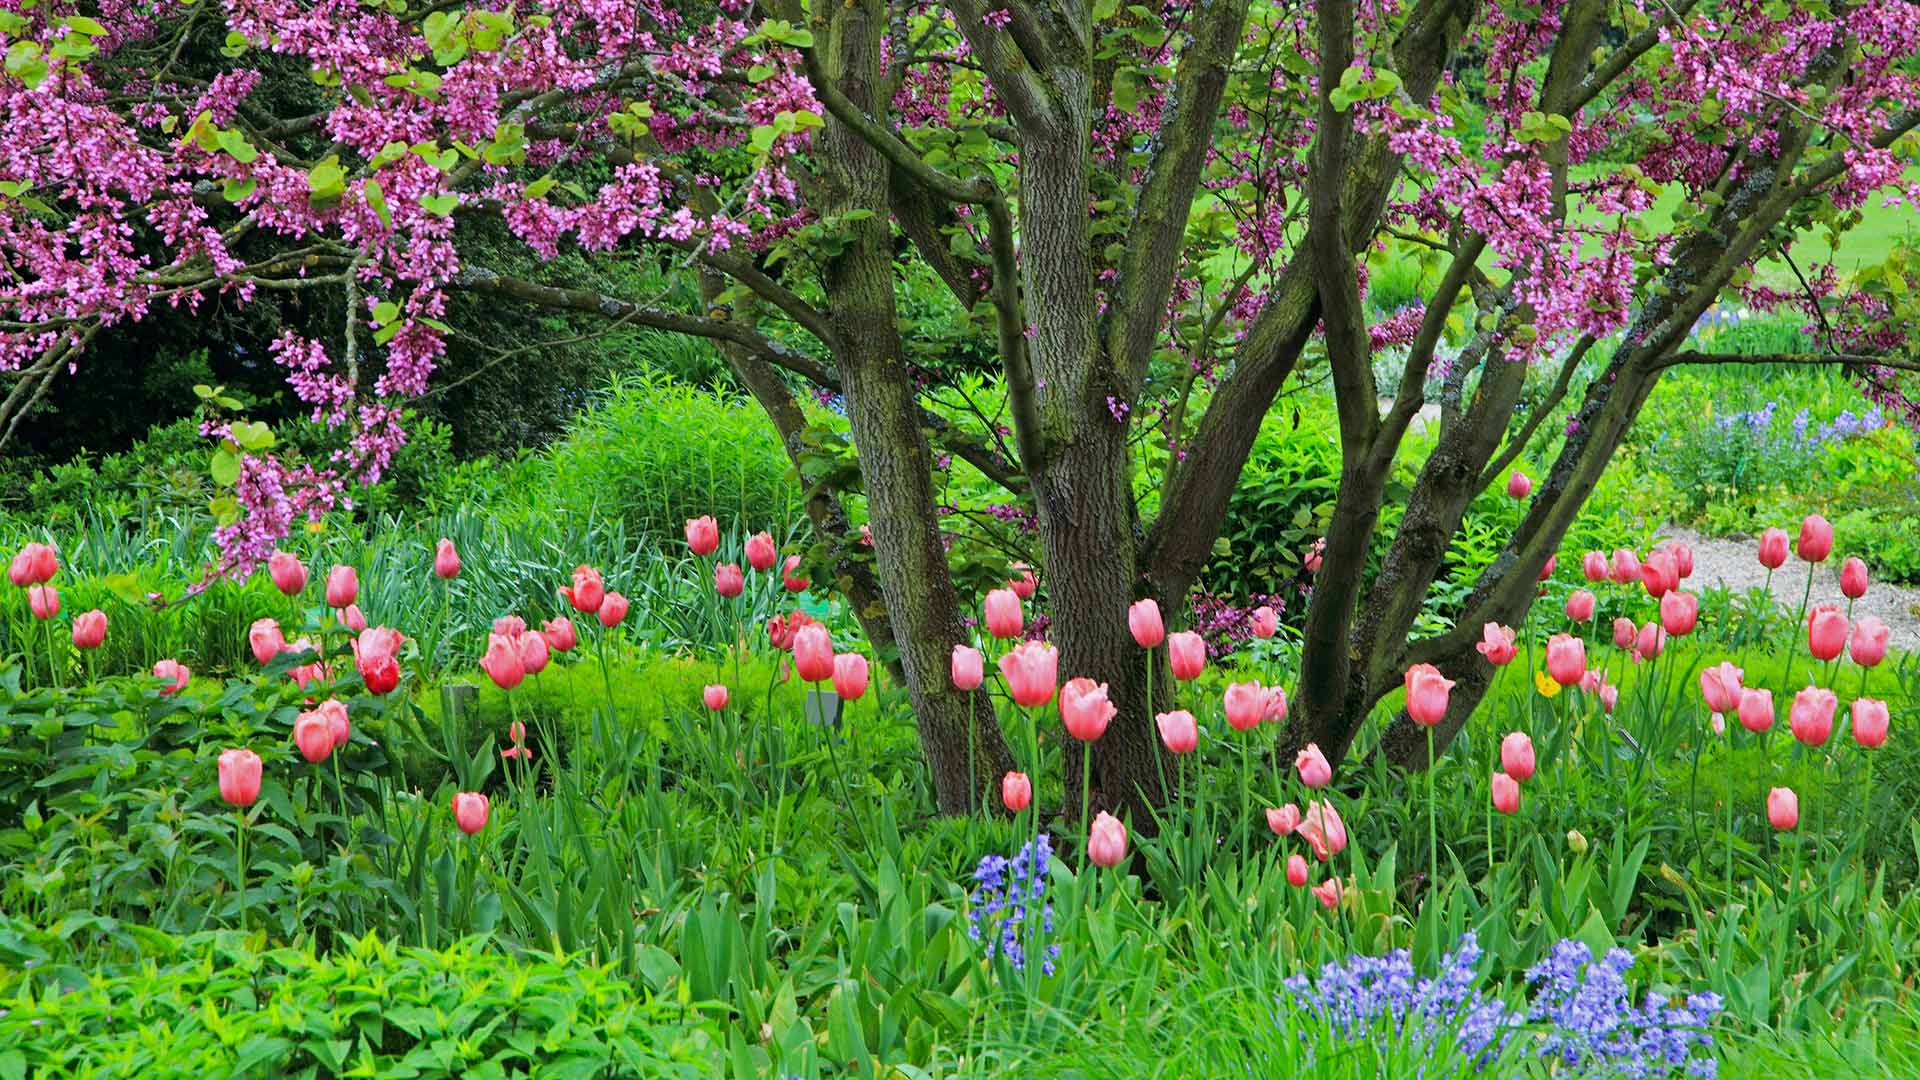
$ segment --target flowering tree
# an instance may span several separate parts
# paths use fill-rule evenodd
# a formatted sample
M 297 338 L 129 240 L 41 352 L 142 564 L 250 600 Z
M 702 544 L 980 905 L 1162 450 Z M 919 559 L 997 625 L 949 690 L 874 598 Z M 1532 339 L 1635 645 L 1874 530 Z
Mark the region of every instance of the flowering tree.
M 990 713 L 947 685 L 947 654 L 966 632 L 936 507 L 936 470 L 966 467 L 1032 505 L 1063 671 L 1110 683 L 1122 714 L 1091 752 L 1100 805 L 1158 801 L 1145 671 L 1125 626 L 1128 603 L 1147 595 L 1178 611 L 1208 557 L 1261 419 L 1291 377 L 1328 373 L 1338 402 L 1342 479 L 1307 620 L 1304 668 L 1289 736 L 1342 758 L 1361 720 L 1412 661 L 1432 661 L 1461 683 L 1440 734 L 1451 737 L 1486 687 L 1478 627 L 1524 614 L 1538 575 L 1662 371 L 1677 364 L 1745 360 L 1686 351 L 1689 328 L 1720 297 L 1806 312 L 1820 350 L 1770 361 L 1841 363 L 1899 409 L 1914 275 L 1903 255 L 1846 279 L 1809 238 L 1845 230 L 1867 199 L 1920 197 L 1901 177 L 1919 119 L 1920 6 L 1737 0 L 1371 0 L 1367 2 L 955 0 L 947 4 L 539 0 L 535 3 L 288 0 L 0 3 L 0 245 L 9 275 L 0 288 L 0 438 L 110 329 L 167 307 L 293 291 L 338 307 L 336 334 L 279 337 L 271 354 L 314 417 L 344 434 L 331 460 L 299 460 L 276 447 L 272 431 L 207 404 L 222 502 L 222 572 L 248 570 L 302 517 L 318 515 L 382 471 L 403 439 L 402 410 L 446 355 L 448 297 L 458 291 L 713 339 L 780 433 L 809 490 L 808 512 L 870 634 L 895 645 L 944 807 L 961 808 L 1008 764 Z M 1565 406 L 1566 439 L 1515 532 L 1449 633 L 1410 642 L 1409 629 L 1465 508 Z M 1006 412 L 969 426 L 926 408 L 929 377 L 895 302 L 902 267 L 936 277 L 996 348 Z M 471 257 L 470 236 L 503 228 L 542 257 L 567 248 L 697 276 L 700 305 L 605 294 L 580 281 L 510 276 Z M 1395 451 L 1430 392 L 1441 403 L 1436 443 L 1377 576 L 1365 564 Z M 1388 251 L 1430 267 L 1414 305 L 1369 325 L 1365 257 Z M 858 458 L 857 475 L 822 467 L 807 392 L 843 394 Z M 1763 257 L 1792 265 L 1802 286 L 1775 292 L 1750 274 Z M 1427 750 L 1400 721 L 1385 736 L 1389 754 L 1417 768 Z M 1677 187 L 1682 207 L 1667 232 L 1647 227 L 1655 196 Z M 867 557 L 842 502 L 863 495 L 874 545 Z

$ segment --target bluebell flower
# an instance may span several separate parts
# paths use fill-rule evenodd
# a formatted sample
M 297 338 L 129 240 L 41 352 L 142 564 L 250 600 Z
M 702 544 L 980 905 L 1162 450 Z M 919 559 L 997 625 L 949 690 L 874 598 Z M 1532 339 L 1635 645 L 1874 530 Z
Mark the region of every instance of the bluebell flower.
M 1045 898 L 1051 843 L 1043 831 L 1022 847 L 1012 860 L 993 853 L 982 857 L 974 872 L 975 889 L 970 907 L 968 932 L 970 939 L 982 945 L 985 958 L 1004 957 L 1015 972 L 1024 971 L 1031 951 L 1038 946 L 1042 974 L 1052 976 L 1061 948 L 1043 940 L 1054 932 L 1053 908 Z

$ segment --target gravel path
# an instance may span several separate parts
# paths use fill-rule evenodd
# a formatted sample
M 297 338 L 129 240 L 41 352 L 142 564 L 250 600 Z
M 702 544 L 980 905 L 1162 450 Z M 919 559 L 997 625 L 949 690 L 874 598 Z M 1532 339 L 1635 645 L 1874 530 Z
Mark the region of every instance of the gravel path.
M 1767 583 L 1767 572 L 1757 559 L 1757 539 L 1711 539 L 1694 532 L 1669 526 L 1658 534 L 1663 539 L 1690 543 L 1695 555 L 1694 574 L 1690 580 L 1698 589 L 1717 584 L 1743 594 Z M 1890 626 L 1890 645 L 1905 651 L 1920 651 L 1920 589 L 1906 588 L 1872 579 L 1867 594 L 1854 604 L 1853 616 L 1872 614 Z M 1792 557 L 1773 577 L 1771 589 L 1776 602 L 1790 614 L 1798 607 L 1805 584 L 1805 564 Z M 1846 554 L 1837 550 L 1832 557 L 1815 572 L 1811 603 L 1831 602 L 1844 610 L 1846 601 L 1838 589 L 1838 569 Z

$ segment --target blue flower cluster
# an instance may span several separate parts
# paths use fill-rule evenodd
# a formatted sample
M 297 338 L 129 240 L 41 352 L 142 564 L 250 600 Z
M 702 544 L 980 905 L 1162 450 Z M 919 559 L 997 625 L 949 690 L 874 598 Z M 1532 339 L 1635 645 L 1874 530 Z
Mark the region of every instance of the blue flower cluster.
M 982 857 L 974 873 L 975 886 L 969 918 L 969 937 L 984 945 L 985 957 L 1004 956 L 1015 971 L 1024 971 L 1031 951 L 1038 945 L 1043 975 L 1053 976 L 1061 947 L 1043 942 L 1054 930 L 1052 905 L 1045 900 L 1046 878 L 1051 855 L 1049 837 L 1042 831 L 1010 860 L 995 853 Z
M 1596 963 L 1587 945 L 1570 939 L 1556 944 L 1548 958 L 1527 972 L 1532 999 L 1523 1011 L 1483 992 L 1476 971 L 1482 954 L 1471 932 L 1442 961 L 1438 976 L 1417 976 L 1405 949 L 1380 957 L 1357 956 L 1325 966 L 1318 975 L 1289 978 L 1280 1009 L 1317 1016 L 1344 1039 L 1369 1038 L 1389 1031 L 1425 1050 L 1450 1045 L 1469 1059 L 1484 1064 L 1516 1038 L 1528 1039 L 1531 1052 L 1556 1059 L 1565 1075 L 1617 1077 L 1627 1080 L 1667 1076 L 1712 1077 L 1717 1069 L 1707 1028 L 1722 1006 L 1717 994 L 1695 994 L 1676 1005 L 1653 993 L 1634 1006 L 1624 976 L 1634 961 L 1629 953 L 1616 948 Z
M 1879 429 L 1886 425 L 1885 415 L 1877 405 L 1859 414 L 1844 409 L 1833 420 L 1815 425 L 1808 409 L 1801 408 L 1789 423 L 1789 435 L 1783 440 L 1770 438 L 1779 402 L 1771 401 L 1759 409 L 1726 414 L 1716 419 L 1716 426 L 1724 432 L 1743 427 L 1752 438 L 1770 444 L 1783 443 L 1786 448 L 1805 453 L 1810 453 Z

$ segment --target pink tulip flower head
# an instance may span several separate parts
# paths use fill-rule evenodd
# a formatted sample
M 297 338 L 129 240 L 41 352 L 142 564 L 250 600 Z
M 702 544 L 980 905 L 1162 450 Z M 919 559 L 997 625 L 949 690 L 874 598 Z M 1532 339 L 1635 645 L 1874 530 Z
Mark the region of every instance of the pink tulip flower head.
M 1203 637 L 1192 631 L 1182 631 L 1170 635 L 1167 640 L 1170 667 L 1175 680 L 1189 681 L 1198 677 L 1205 668 L 1206 660 L 1206 647 Z
M 221 798 L 230 805 L 240 809 L 251 806 L 259 796 L 262 780 L 262 761 L 254 751 L 244 749 L 227 749 L 220 754 L 217 763 L 218 787 Z
M 1741 691 L 1736 711 L 1737 718 L 1743 727 L 1756 734 L 1767 731 L 1774 722 L 1775 712 L 1771 691 L 1763 688 L 1746 688 Z
M 1295 764 L 1296 770 L 1303 785 L 1310 789 L 1317 790 L 1324 787 L 1332 781 L 1332 770 L 1329 762 L 1316 743 L 1309 743 L 1297 753 Z
M 1758 560 L 1762 566 L 1770 570 L 1776 570 L 1783 566 L 1788 556 L 1790 540 L 1784 530 L 1777 528 L 1769 528 L 1764 531 L 1760 539 L 1758 549 Z
M 1831 735 L 1837 706 L 1837 696 L 1829 689 L 1810 686 L 1797 692 L 1789 710 L 1789 728 L 1795 739 L 1810 747 L 1823 746 Z
M 318 764 L 330 756 L 334 748 L 334 741 L 326 718 L 317 712 L 310 711 L 299 714 L 293 728 L 294 741 L 302 756 L 310 763 Z
M 624 620 L 630 609 L 630 602 L 623 594 L 608 590 L 604 595 L 595 614 L 597 619 L 606 628 L 611 629 L 620 625 Z
M 460 831 L 468 835 L 476 834 L 485 828 L 489 818 L 490 804 L 486 794 L 475 792 L 460 792 L 452 796 L 451 807 L 455 822 Z
M 1285 722 L 1288 712 L 1288 703 L 1287 696 L 1282 688 L 1274 687 L 1269 689 L 1265 722 L 1278 724 Z
M 1151 597 L 1134 602 L 1129 608 L 1128 615 L 1129 629 L 1136 643 L 1142 648 L 1150 649 L 1158 647 L 1165 639 L 1164 625 L 1157 602 Z
M 1127 835 L 1125 827 L 1118 819 L 1103 811 L 1097 815 L 1090 828 L 1088 846 L 1088 860 L 1097 866 L 1110 869 L 1116 866 L 1125 858 L 1127 850 Z
M 1270 639 L 1277 633 L 1278 617 L 1275 609 L 1267 605 L 1261 605 L 1252 612 L 1249 622 L 1251 633 L 1258 639 Z
M 1018 813 L 1030 805 L 1032 797 L 1032 786 L 1029 778 L 1024 772 L 1010 771 L 1003 776 L 1001 791 L 1003 803 L 1009 811 Z
M 836 694 L 842 701 L 855 701 L 865 694 L 869 682 L 870 672 L 868 659 L 862 653 L 840 653 L 835 656 L 832 680 Z
M 1649 661 L 1658 657 L 1665 647 L 1667 636 L 1665 630 L 1656 622 L 1648 622 L 1641 627 L 1635 639 L 1634 652 L 1636 660 Z
M 704 516 L 685 521 L 684 532 L 687 543 L 693 554 L 700 557 L 710 556 L 717 550 L 719 543 L 717 524 L 712 516 Z
M 951 678 L 956 689 L 967 691 L 975 690 L 982 684 L 984 675 L 984 659 L 980 651 L 966 645 L 956 645 L 953 649 L 951 659 Z
M 1520 803 L 1520 786 L 1518 780 L 1505 772 L 1496 771 L 1491 774 L 1490 785 L 1490 794 L 1493 807 L 1503 814 L 1512 814 L 1518 811 Z
M 990 591 L 985 598 L 984 607 L 988 632 L 993 637 L 999 639 L 1012 639 L 1020 636 L 1025 625 L 1019 597 L 1012 589 L 1003 588 Z
M 326 719 L 335 748 L 348 743 L 351 737 L 351 726 L 349 713 L 345 704 L 337 699 L 329 698 L 318 705 L 313 711 Z
M 1770 825 L 1778 831 L 1791 831 L 1797 827 L 1799 816 L 1798 797 L 1792 789 L 1785 787 L 1775 787 L 1770 790 L 1767 799 L 1767 815 Z
M 1808 616 L 1807 630 L 1809 651 L 1818 660 L 1831 661 L 1839 657 L 1846 648 L 1850 629 L 1847 619 L 1841 612 L 1830 606 L 1823 605 L 1813 609 Z
M 1450 691 L 1455 685 L 1455 681 L 1447 679 L 1431 664 L 1422 663 L 1411 666 L 1404 675 L 1407 714 L 1417 725 L 1432 726 L 1439 724 L 1444 717 L 1448 707 Z
M 1649 596 L 1655 599 L 1660 599 L 1677 586 L 1679 578 L 1677 566 L 1671 554 L 1663 550 L 1656 550 L 1649 553 L 1641 568 L 1642 583 Z
M 1186 709 L 1156 714 L 1156 722 L 1162 742 L 1169 751 L 1176 754 L 1192 753 L 1197 747 L 1197 724 L 1195 718 Z
M 562 586 L 556 591 L 577 611 L 584 614 L 594 614 L 598 612 L 607 594 L 602 577 L 597 568 L 581 564 L 572 571 L 570 586 Z
M 57 615 L 60 609 L 60 602 L 57 589 L 51 585 L 40 584 L 29 587 L 29 605 L 32 615 L 38 620 L 48 620 Z
M 304 590 L 308 580 L 308 570 L 296 555 L 283 551 L 275 551 L 268 560 L 269 574 L 276 588 L 287 596 L 296 596 Z
M 1014 576 L 1007 581 L 1007 586 L 1023 601 L 1031 599 L 1037 590 L 1037 579 L 1031 568 L 1022 562 L 1013 565 Z
M 1580 682 L 1587 669 L 1584 640 L 1569 634 L 1555 634 L 1548 641 L 1546 652 L 1546 665 L 1549 676 L 1562 687 L 1573 686 Z
M 1637 630 L 1631 619 L 1624 617 L 1617 617 L 1612 623 L 1613 642 L 1618 649 L 1630 650 L 1634 647 L 1637 636 Z
M 108 624 L 107 616 L 99 609 L 94 609 L 74 617 L 72 629 L 72 638 L 75 648 L 82 650 L 89 650 L 97 648 L 103 644 Z
M 461 560 L 457 549 L 452 539 L 442 538 L 437 542 L 432 570 L 436 576 L 444 580 L 450 580 L 457 576 L 461 568 Z
M 795 635 L 793 649 L 796 671 L 802 681 L 816 683 L 829 680 L 834 676 L 835 652 L 829 629 L 818 623 L 809 623 L 798 630 Z
M 1834 540 L 1833 526 L 1822 516 L 1816 513 L 1808 515 L 1802 521 L 1796 547 L 1796 554 L 1803 560 L 1810 563 L 1818 563 L 1824 561 L 1832 551 Z
M 1301 813 L 1297 805 L 1289 803 L 1279 808 L 1266 808 L 1265 813 L 1270 830 L 1278 836 L 1286 836 L 1292 834 L 1298 827 L 1302 819 Z
M 547 644 L 550 651 L 564 653 L 572 650 L 577 645 L 577 632 L 571 620 L 564 616 L 556 616 L 546 622 L 540 632 Z
M 1500 749 L 1501 766 L 1504 773 L 1516 781 L 1523 782 L 1528 780 L 1536 773 L 1536 760 L 1535 749 L 1527 733 L 1516 731 L 1508 734 L 1503 738 Z
M 1345 849 L 1349 837 L 1343 821 L 1331 803 L 1315 800 L 1310 803 L 1296 831 L 1309 845 L 1318 861 L 1325 862 Z
M 1511 499 L 1522 500 L 1528 497 L 1532 488 L 1532 480 L 1524 473 L 1517 470 L 1510 474 L 1506 486 L 1506 493 Z
M 1864 561 L 1857 557 L 1849 557 L 1843 564 L 1840 575 L 1840 586 L 1842 594 L 1850 599 L 1858 599 L 1864 596 L 1868 590 L 1869 580 L 1868 569 Z
M 325 589 L 325 600 L 328 606 L 337 609 L 345 608 L 354 603 L 357 597 L 359 588 L 356 568 L 349 566 L 335 564 L 328 572 Z
M 1503 666 L 1511 662 L 1518 654 L 1518 649 L 1515 643 L 1515 632 L 1512 628 L 1493 622 L 1489 622 L 1483 625 L 1483 638 L 1475 647 L 1493 666 Z
M 536 632 L 523 633 L 517 640 L 523 668 L 527 675 L 538 675 L 550 662 L 550 647 L 544 635 Z
M 1029 708 L 1043 706 L 1052 699 L 1057 685 L 1058 653 L 1056 647 L 1044 642 L 1026 640 L 1001 656 L 998 663 L 1010 695 L 1018 706 Z
M 769 533 L 763 531 L 750 537 L 745 545 L 745 556 L 749 565 L 753 570 L 763 572 L 771 569 L 779 559 L 778 550 Z
M 802 561 L 802 556 L 795 554 L 787 557 L 782 566 L 782 580 L 783 586 L 787 591 L 796 593 L 805 591 L 810 586 L 810 578 L 798 576 L 797 571 Z
M 356 668 L 369 692 L 376 695 L 384 695 L 391 692 L 397 687 L 400 676 L 400 669 L 396 658 L 389 654 L 376 654 L 358 662 Z M 539 640 L 536 635 L 533 640 Z
M 1672 554 L 1678 573 L 1679 578 L 1683 580 L 1691 577 L 1694 570 L 1694 552 L 1690 545 L 1683 542 L 1672 542 L 1665 548 Z
M 703 702 L 706 708 L 712 711 L 720 711 L 726 707 L 730 698 L 729 688 L 721 684 L 706 684 L 703 690 Z
M 1613 552 L 1610 577 L 1615 584 L 1629 584 L 1642 581 L 1642 571 L 1637 554 L 1633 550 L 1621 548 Z
M 1551 555 L 1542 567 L 1537 576 L 1537 580 L 1543 582 L 1549 579 L 1555 571 L 1557 563 L 1557 553 Z
M 1575 622 L 1589 622 L 1594 616 L 1597 602 L 1595 594 L 1589 590 L 1581 589 L 1570 594 L 1566 602 L 1564 610 L 1569 619 Z
M 1101 738 L 1118 709 L 1109 699 L 1108 686 L 1084 677 L 1077 677 L 1067 681 L 1059 690 L 1059 710 L 1068 733 L 1074 738 L 1083 742 L 1092 742 Z
M 501 689 L 508 690 L 518 686 L 524 679 L 525 671 L 521 655 L 516 643 L 510 638 L 500 635 L 490 635 L 487 649 L 480 662 L 481 667 L 493 682 Z
M 164 684 L 160 689 L 161 695 L 170 695 L 178 692 L 187 686 L 191 677 L 191 672 L 186 666 L 173 659 L 169 658 L 157 661 L 152 670 L 153 675 L 162 680 Z
M 1853 738 L 1858 745 L 1867 749 L 1878 749 L 1886 743 L 1889 725 L 1889 708 L 1884 701 L 1864 697 L 1853 700 L 1850 708 Z
M 744 575 L 738 564 L 730 563 L 718 563 L 714 569 L 714 587 L 719 596 L 728 599 L 739 597 L 744 592 Z
M 1312 887 L 1310 891 L 1326 910 L 1333 911 L 1339 907 L 1343 896 L 1343 888 L 1341 880 L 1337 878 L 1330 878 Z
M 1703 669 L 1700 674 L 1700 686 L 1703 697 L 1710 711 L 1716 714 L 1732 713 L 1738 709 L 1742 691 L 1743 670 L 1731 663 L 1724 661 L 1716 666 Z
M 1698 623 L 1699 599 L 1692 593 L 1674 589 L 1661 597 L 1659 608 L 1661 626 L 1667 635 L 1675 637 L 1685 636 L 1691 633 Z
M 1607 556 L 1599 551 L 1589 551 L 1584 554 L 1582 562 L 1582 572 L 1584 577 L 1588 582 L 1597 583 L 1607 580 L 1609 570 Z
M 1236 731 L 1248 731 L 1258 726 L 1264 719 L 1267 711 L 1268 691 L 1257 682 L 1231 683 L 1225 691 L 1223 705 L 1228 724 Z
M 1289 855 L 1286 864 L 1286 878 L 1290 886 L 1297 888 L 1305 886 L 1309 879 L 1309 867 L 1304 857 L 1297 853 Z
M 1321 569 L 1326 542 L 1325 537 L 1320 537 L 1314 542 L 1303 556 L 1303 564 L 1309 575 L 1316 575 Z
M 51 546 L 39 543 L 27 543 L 11 560 L 8 571 L 8 580 L 17 587 L 26 588 L 49 581 L 57 572 L 58 566 L 57 555 Z
M 1875 616 L 1865 614 L 1854 624 L 1849 645 L 1849 656 L 1856 665 L 1868 668 L 1878 665 L 1884 658 L 1887 652 L 1890 633 L 1890 628 Z
M 253 655 L 257 662 L 264 666 L 272 661 L 286 646 L 286 640 L 278 622 L 271 618 L 262 618 L 251 624 L 248 635 L 249 645 Z

